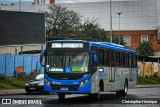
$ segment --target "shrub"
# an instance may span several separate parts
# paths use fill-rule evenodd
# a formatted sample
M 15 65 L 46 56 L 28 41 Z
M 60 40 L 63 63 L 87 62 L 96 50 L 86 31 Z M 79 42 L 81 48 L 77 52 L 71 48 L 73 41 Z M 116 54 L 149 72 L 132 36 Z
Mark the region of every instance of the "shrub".
M 22 80 L 26 80 L 26 78 L 27 76 L 25 72 L 22 72 L 17 74 L 17 79 Z

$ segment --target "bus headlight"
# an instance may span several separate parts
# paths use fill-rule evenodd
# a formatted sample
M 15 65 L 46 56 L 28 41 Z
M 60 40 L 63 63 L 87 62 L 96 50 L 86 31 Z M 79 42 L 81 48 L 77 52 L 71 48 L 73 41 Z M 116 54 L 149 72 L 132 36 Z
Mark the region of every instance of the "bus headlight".
M 89 82 L 89 79 L 87 79 L 83 81 L 80 83 L 80 86 L 83 86 Z
M 50 82 L 46 79 L 43 80 L 47 83 L 48 86 L 50 86 Z

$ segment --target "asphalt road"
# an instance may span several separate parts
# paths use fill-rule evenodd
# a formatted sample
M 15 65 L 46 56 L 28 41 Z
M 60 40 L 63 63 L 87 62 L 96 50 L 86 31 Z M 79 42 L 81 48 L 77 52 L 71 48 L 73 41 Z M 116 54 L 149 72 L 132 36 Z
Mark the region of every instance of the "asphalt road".
M 114 107 L 112 106 L 119 107 L 130 107 L 134 106 L 139 107 L 160 107 L 160 87 L 153 87 L 151 88 L 140 88 L 130 89 L 129 88 L 127 97 L 116 97 L 115 93 L 114 92 L 108 93 L 104 93 L 100 96 L 103 97 L 99 100 L 93 98 L 86 95 L 67 95 L 65 101 L 60 101 L 58 100 L 58 96 L 55 94 L 44 95 L 36 93 L 28 95 L 24 93 L 25 94 L 17 95 L 10 95 L 0 96 L 0 99 L 11 99 L 12 101 L 12 105 L 6 104 L 0 105 L 0 107 L 6 107 L 10 106 L 15 107 L 19 106 L 28 107 L 28 106 L 30 107 L 107 107 Z M 17 104 L 18 100 L 27 100 L 27 104 Z M 34 104 L 30 104 L 28 105 L 28 100 L 32 100 Z M 154 103 L 156 104 L 151 104 Z M 29 103 L 31 103 L 30 101 Z

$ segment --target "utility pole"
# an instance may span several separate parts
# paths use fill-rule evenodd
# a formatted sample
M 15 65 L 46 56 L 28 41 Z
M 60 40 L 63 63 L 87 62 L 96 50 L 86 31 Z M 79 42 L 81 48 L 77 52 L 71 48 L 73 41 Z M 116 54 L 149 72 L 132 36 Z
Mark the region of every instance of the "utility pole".
M 123 13 L 117 13 L 119 16 L 119 45 L 120 43 L 120 15 Z
M 19 0 L 19 12 L 21 9 L 21 0 Z
M 112 0 L 110 0 L 110 42 L 112 42 Z

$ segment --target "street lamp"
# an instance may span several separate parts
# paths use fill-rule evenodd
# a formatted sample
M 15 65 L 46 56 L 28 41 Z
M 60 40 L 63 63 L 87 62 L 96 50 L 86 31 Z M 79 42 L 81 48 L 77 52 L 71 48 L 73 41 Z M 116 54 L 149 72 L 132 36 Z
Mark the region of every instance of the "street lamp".
M 120 43 L 120 15 L 123 13 L 118 12 L 120 13 L 116 13 L 119 15 L 119 45 Z

